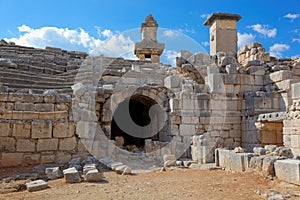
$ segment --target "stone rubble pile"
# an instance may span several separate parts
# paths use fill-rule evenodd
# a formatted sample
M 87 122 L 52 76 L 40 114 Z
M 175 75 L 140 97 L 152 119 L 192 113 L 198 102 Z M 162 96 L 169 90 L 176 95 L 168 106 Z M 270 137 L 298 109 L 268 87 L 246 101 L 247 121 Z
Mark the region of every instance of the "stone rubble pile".
M 278 147 L 275 145 L 267 145 L 264 147 L 254 147 L 253 153 L 236 153 L 236 151 L 232 150 L 216 149 L 215 156 L 216 154 L 216 165 L 228 170 L 242 172 L 246 171 L 255 172 L 271 179 L 272 179 L 276 176 L 281 180 L 300 185 L 300 176 L 299 172 L 300 168 L 300 160 L 294 157 L 290 148 L 284 147 Z
M 242 46 L 244 47 L 241 47 L 238 53 L 238 60 L 243 66 L 247 66 L 248 61 L 261 61 L 266 62 L 270 61 L 270 54 L 266 52 L 265 53 L 265 49 L 260 42 L 255 42 Z

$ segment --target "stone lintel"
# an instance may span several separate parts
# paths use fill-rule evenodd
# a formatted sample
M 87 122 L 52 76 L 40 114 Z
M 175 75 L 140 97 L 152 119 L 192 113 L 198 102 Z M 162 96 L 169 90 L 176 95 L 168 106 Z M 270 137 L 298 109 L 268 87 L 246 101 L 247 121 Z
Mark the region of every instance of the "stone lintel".
M 239 21 L 241 18 L 242 17 L 238 14 L 222 13 L 213 13 L 204 23 L 203 25 L 207 26 L 211 26 L 215 20 L 234 20 Z

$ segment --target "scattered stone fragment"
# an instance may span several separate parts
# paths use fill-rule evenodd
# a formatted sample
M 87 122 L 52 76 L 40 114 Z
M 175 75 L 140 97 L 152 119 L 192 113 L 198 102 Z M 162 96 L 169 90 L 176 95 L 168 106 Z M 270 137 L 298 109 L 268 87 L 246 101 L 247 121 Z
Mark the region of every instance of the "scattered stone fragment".
M 59 167 L 49 167 L 51 168 L 46 168 L 45 170 L 45 174 L 46 174 L 48 179 L 52 180 L 57 179 L 62 177 L 62 175 L 61 171 Z
M 69 183 L 77 183 L 81 182 L 81 178 L 79 173 L 75 167 L 71 167 L 73 168 L 70 168 L 63 170 L 64 177 L 66 182 Z
M 32 181 L 28 183 L 26 183 L 27 190 L 30 192 L 36 191 L 43 190 L 48 188 L 48 183 L 43 180 L 34 180 L 36 181 Z
M 125 165 L 120 165 L 115 168 L 116 173 L 124 175 L 128 175 L 132 174 L 132 170 L 129 166 Z
M 265 155 L 266 153 L 266 149 L 265 149 L 262 147 L 254 147 L 253 150 L 254 154 L 257 155 Z
M 234 147 L 234 152 L 237 153 L 244 153 L 244 149 L 241 147 L 236 147 L 235 149 Z
M 101 173 L 96 169 L 92 169 L 88 171 L 84 174 L 84 179 L 88 182 L 99 182 L 103 180 L 103 176 L 102 173 Z
M 85 166 L 83 168 L 83 173 L 84 175 L 89 171 L 97 168 L 96 165 L 97 164 L 85 164 Z
M 176 164 L 176 159 L 175 155 L 164 155 L 163 158 L 165 168 L 166 167 L 175 166 Z
M 123 163 L 119 162 L 114 162 L 110 164 L 110 168 L 114 171 L 116 168 L 116 167 L 124 165 Z
M 276 149 L 277 146 L 275 145 L 265 145 L 264 148 L 265 148 L 267 152 L 271 153 L 272 152 Z

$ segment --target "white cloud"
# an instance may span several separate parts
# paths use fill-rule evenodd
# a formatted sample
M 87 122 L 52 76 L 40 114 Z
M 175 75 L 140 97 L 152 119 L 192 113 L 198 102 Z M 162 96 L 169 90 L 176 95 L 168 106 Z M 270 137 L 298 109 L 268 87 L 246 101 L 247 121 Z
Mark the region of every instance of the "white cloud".
M 165 30 L 163 33 L 164 36 L 172 38 L 175 37 L 179 36 L 179 32 L 172 30 Z
M 203 42 L 201 44 L 206 47 L 210 45 L 211 44 L 207 41 Z
M 238 34 L 238 47 L 240 47 L 244 45 L 249 44 L 253 42 L 254 42 L 255 36 L 251 34 L 245 33 L 239 33 L 238 31 L 237 36 Z
M 204 19 L 208 19 L 206 18 L 210 17 L 211 14 L 201 14 L 200 17 Z
M 246 27 L 250 28 L 255 31 L 267 37 L 275 37 L 277 33 L 277 29 L 275 28 L 270 28 L 269 25 L 266 25 L 256 24 L 254 25 L 248 26 Z
M 18 38 L 6 38 L 5 40 L 9 41 L 14 42 L 19 45 L 36 47 L 37 48 L 44 48 L 47 46 L 52 46 L 57 47 L 68 50 L 74 50 L 85 51 L 92 55 L 98 55 L 102 54 L 106 56 L 120 56 L 120 55 L 133 50 L 134 46 L 134 42 L 130 38 L 125 36 L 121 34 L 114 34 L 111 30 L 106 29 L 100 33 L 106 38 L 102 40 L 94 38 L 95 37 L 90 36 L 88 32 L 81 28 L 75 30 L 71 30 L 67 28 L 47 27 L 43 27 L 35 29 L 30 27 L 26 25 L 23 25 L 17 28 L 21 34 Z
M 293 37 L 292 42 L 300 42 L 300 38 L 294 38 Z
M 172 66 L 176 66 L 176 57 L 179 57 L 180 56 L 180 52 L 178 52 L 174 50 L 164 50 L 164 51 L 161 57 L 162 57 L 161 60 L 164 61 L 165 59 L 166 63 L 170 63 Z
M 295 19 L 300 17 L 300 14 L 293 14 L 289 13 L 285 15 L 284 18 L 292 19 L 291 20 L 291 21 L 295 20 Z
M 102 35 L 106 37 L 112 37 L 113 35 L 112 31 L 111 31 L 107 29 L 106 29 L 100 33 L 102 34 Z
M 270 55 L 275 57 L 280 58 L 282 57 L 282 53 L 285 51 L 289 50 L 290 48 L 290 46 L 286 44 L 281 44 L 277 43 L 273 45 L 270 48 Z

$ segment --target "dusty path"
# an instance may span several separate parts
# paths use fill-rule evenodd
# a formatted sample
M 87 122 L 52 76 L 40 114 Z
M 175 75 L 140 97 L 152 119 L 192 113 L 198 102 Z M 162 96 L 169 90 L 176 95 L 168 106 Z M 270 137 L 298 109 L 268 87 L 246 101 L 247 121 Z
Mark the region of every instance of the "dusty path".
M 272 182 L 266 180 L 258 175 L 247 173 L 235 173 L 218 170 L 179 169 L 173 171 L 144 173 L 130 176 L 124 176 L 118 175 L 113 172 L 105 172 L 104 175 L 106 181 L 101 183 L 92 183 L 83 182 L 79 184 L 66 184 L 63 179 L 49 181 L 50 188 L 46 190 L 35 192 L 31 192 L 26 191 L 4 194 L 0 194 L 0 200 L 17 200 L 21 199 L 40 200 L 53 200 L 51 199 L 74 200 L 113 199 L 128 199 L 132 200 L 137 199 L 200 199 L 226 199 L 230 200 L 253 199 L 263 199 L 253 191 L 257 190 L 270 191 L 270 189 L 275 189 L 278 191 L 288 190 L 281 185 L 278 181 Z M 290 186 L 295 191 L 300 190 L 300 187 Z M 297 199 L 296 197 L 288 199 Z

